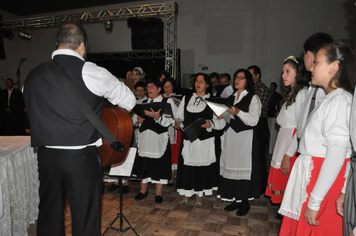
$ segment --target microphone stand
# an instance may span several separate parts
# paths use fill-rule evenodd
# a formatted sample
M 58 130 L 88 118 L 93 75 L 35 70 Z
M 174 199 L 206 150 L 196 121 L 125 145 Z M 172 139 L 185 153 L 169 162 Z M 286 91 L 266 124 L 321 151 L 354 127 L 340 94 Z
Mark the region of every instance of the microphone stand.
M 20 83 L 20 68 L 22 65 L 25 60 L 26 62 L 26 59 L 25 58 L 21 58 L 20 61 L 19 65 L 16 72 L 17 80 L 17 85 L 19 90 L 21 89 L 20 86 L 21 88 Z

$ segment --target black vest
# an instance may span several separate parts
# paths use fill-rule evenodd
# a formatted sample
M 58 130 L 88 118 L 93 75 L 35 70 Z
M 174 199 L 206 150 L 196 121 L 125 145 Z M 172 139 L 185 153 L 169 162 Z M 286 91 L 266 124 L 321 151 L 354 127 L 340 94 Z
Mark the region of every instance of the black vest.
M 185 96 L 184 113 L 184 121 L 183 123 L 185 128 L 191 124 L 195 121 L 200 118 L 204 118 L 207 120 L 212 120 L 213 116 L 213 112 L 208 105 L 202 112 L 196 113 L 192 113 L 187 110 L 187 106 L 192 96 L 193 95 L 187 95 Z M 212 132 L 209 132 L 204 129 L 205 130 L 199 137 L 200 140 L 204 140 L 212 137 L 215 136 L 216 132 L 217 131 L 213 129 Z M 185 137 L 184 132 L 182 136 L 186 141 L 187 139 L 187 137 Z M 203 102 L 205 101 L 200 101 Z
M 75 146 L 93 143 L 100 138 L 99 133 L 71 99 L 54 76 L 47 66 L 47 62 L 32 70 L 25 82 L 24 88 L 24 95 L 30 121 L 31 135 L 31 140 L 32 146 Z M 102 112 L 104 99 L 94 94 L 86 87 L 82 77 L 82 70 L 85 62 L 75 56 L 61 55 L 56 55 L 54 60 L 62 71 L 67 74 L 72 84 L 81 96 L 85 99 L 96 114 L 100 117 Z
M 243 131 L 253 129 L 253 127 L 251 126 L 245 125 L 238 116 L 234 116 L 235 119 L 231 119 L 229 124 L 226 125 L 225 130 L 226 130 L 230 127 L 237 133 Z M 251 102 L 252 98 L 255 94 L 254 92 L 250 91 L 246 96 L 241 99 L 239 103 L 235 104 L 234 106 L 238 108 L 242 111 L 247 112 L 249 111 L 249 106 Z M 232 95 L 229 98 L 231 101 L 232 104 L 236 96 Z
M 139 133 L 140 131 L 141 133 L 148 129 L 153 131 L 158 134 L 160 134 L 168 131 L 168 127 L 164 127 L 162 126 L 154 120 L 155 119 L 151 117 L 147 117 L 142 123 L 139 129 Z M 162 103 L 166 103 L 168 99 L 169 98 L 163 98 L 162 101 Z M 148 99 L 143 101 L 141 102 L 143 103 L 147 103 Z

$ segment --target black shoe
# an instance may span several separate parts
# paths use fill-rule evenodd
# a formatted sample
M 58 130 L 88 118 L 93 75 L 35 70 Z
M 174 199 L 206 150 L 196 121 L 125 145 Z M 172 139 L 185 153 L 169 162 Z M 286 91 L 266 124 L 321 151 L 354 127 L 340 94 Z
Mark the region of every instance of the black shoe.
M 234 202 L 230 204 L 225 207 L 224 210 L 225 211 L 227 212 L 237 210 L 235 209 L 239 209 L 241 204 L 236 202 Z
M 155 201 L 157 204 L 161 204 L 163 201 L 163 197 L 161 196 L 156 195 L 155 197 Z
M 125 194 L 127 194 L 129 191 L 129 186 L 125 185 L 123 185 L 122 189 L 122 193 Z M 120 190 L 119 189 L 119 191 L 120 191 Z
M 120 188 L 119 187 L 117 184 L 112 184 L 107 190 L 108 192 L 112 192 Z
M 240 209 L 236 212 L 237 217 L 238 216 L 244 216 L 248 214 L 248 211 L 247 211 Z
M 241 203 L 240 209 L 236 212 L 237 217 L 238 216 L 243 216 L 248 214 L 246 213 L 248 213 L 250 209 L 250 205 L 248 201 L 249 200 L 243 200 Z
M 148 193 L 148 189 L 145 194 L 144 194 L 140 192 L 136 195 L 135 200 L 139 201 L 146 197 L 147 197 Z

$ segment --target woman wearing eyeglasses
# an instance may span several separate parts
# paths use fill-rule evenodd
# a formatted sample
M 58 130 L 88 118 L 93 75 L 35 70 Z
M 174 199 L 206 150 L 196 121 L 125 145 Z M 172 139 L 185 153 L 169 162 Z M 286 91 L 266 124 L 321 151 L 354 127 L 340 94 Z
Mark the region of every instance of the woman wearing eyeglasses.
M 258 137 L 256 128 L 261 112 L 261 102 L 257 95 L 253 92 L 254 84 L 251 73 L 245 69 L 239 69 L 234 74 L 234 88 L 236 92 L 229 97 L 230 103 L 235 104 L 222 115 L 227 121 L 224 134 L 222 137 L 222 152 L 220 160 L 220 172 L 219 185 L 217 197 L 224 201 L 233 202 L 224 208 L 225 211 L 232 211 L 238 209 L 236 215 L 241 216 L 246 215 L 250 209 L 249 200 L 259 197 L 261 193 L 260 178 L 260 163 L 258 143 Z

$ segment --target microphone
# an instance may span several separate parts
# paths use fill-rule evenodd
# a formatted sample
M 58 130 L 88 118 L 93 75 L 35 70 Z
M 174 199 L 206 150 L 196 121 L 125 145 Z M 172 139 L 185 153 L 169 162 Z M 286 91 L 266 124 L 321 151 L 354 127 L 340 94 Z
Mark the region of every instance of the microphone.
M 21 58 L 20 61 L 26 61 L 28 59 L 24 58 Z

